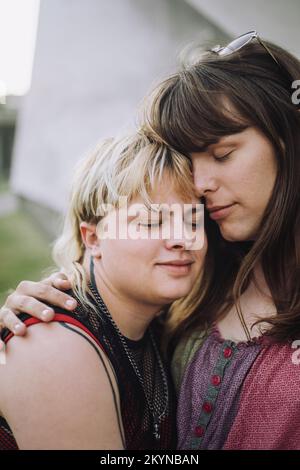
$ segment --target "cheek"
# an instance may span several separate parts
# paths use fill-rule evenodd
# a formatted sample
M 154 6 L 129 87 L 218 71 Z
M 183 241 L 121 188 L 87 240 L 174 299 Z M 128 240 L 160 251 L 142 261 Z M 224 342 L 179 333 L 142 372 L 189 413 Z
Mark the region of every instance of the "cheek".
M 277 171 L 277 165 L 275 156 L 272 147 L 268 144 L 262 144 L 257 147 L 252 148 L 247 151 L 237 159 L 236 164 L 231 166 L 230 171 L 226 173 L 226 184 L 228 188 L 236 197 L 238 202 L 244 202 L 246 205 L 260 207 L 266 205 L 271 195 L 275 183 Z
M 148 240 L 139 239 L 137 240 L 125 240 L 122 245 L 121 249 L 125 254 L 125 256 L 134 260 L 137 265 L 145 263 L 149 264 L 156 258 L 159 251 L 159 247 L 162 241 L 156 240 L 152 240 L 148 239 Z
M 258 164 L 250 168 L 247 176 L 241 179 L 240 183 L 241 193 L 241 198 L 244 199 L 245 203 L 258 211 L 264 211 L 269 201 L 273 191 L 276 178 L 276 169 L 264 162 L 259 162 Z
M 154 261 L 158 257 L 160 241 L 154 240 L 106 240 L 103 245 L 103 261 L 107 261 L 115 266 L 117 265 L 122 272 L 124 269 L 128 271 L 134 269 L 141 272 L 141 269 L 150 268 Z

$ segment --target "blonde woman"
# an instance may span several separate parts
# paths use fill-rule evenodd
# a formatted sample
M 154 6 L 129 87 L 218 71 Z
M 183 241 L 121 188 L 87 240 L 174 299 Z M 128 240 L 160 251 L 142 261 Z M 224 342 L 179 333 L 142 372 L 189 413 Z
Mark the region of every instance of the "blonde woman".
M 72 289 L 68 294 L 77 301 L 77 308 L 73 312 L 49 305 L 55 314 L 52 322 L 47 324 L 25 314 L 20 317 L 29 328 L 26 339 L 6 332 L 6 365 L 0 367 L 0 449 L 171 449 L 176 447 L 175 403 L 170 379 L 159 349 L 160 313 L 175 300 L 186 296 L 193 302 L 193 286 L 197 287 L 205 249 L 191 249 L 191 238 L 174 236 L 175 214 L 170 215 L 171 234 L 167 238 L 162 235 L 162 210 L 153 211 L 151 204 L 184 207 L 188 201 L 194 209 L 198 201 L 191 193 L 192 182 L 191 167 L 186 158 L 138 134 L 124 139 L 106 141 L 79 166 L 74 182 L 64 230 L 54 249 L 54 259 L 71 281 Z M 103 236 L 114 216 L 118 222 L 114 227 L 125 229 L 126 234 L 135 229 L 138 237 Z M 193 218 L 183 224 L 199 224 L 197 211 L 192 210 Z M 128 208 L 119 203 L 126 197 L 128 201 Z M 140 208 L 137 212 L 132 211 L 134 204 Z

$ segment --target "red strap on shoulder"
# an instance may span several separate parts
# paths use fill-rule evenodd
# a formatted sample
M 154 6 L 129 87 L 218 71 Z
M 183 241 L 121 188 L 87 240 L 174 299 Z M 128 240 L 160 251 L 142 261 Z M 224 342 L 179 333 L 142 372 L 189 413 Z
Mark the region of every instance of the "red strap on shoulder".
M 89 331 L 87 327 L 73 317 L 63 314 L 59 313 L 55 313 L 54 318 L 48 323 L 55 322 L 63 322 L 74 325 L 75 326 L 79 328 L 88 334 L 97 344 L 101 349 L 105 352 L 105 351 L 102 345 L 96 337 Z M 31 317 L 23 322 L 28 327 L 32 325 L 40 323 L 44 323 L 39 319 Z M 7 343 L 14 335 L 15 334 L 11 333 L 5 338 L 4 342 Z

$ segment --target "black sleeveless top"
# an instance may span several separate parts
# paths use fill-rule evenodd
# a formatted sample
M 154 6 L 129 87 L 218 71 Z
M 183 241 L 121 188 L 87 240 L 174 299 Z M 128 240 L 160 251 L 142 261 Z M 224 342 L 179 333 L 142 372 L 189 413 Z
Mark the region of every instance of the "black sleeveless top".
M 74 292 L 67 293 L 77 299 L 78 307 L 72 312 L 67 311 L 51 305 L 55 312 L 54 321 L 58 321 L 64 326 L 78 333 L 71 325 L 75 325 L 90 335 L 98 344 L 105 353 L 113 366 L 117 381 L 120 398 L 121 415 L 125 436 L 124 447 L 129 450 L 176 449 L 176 404 L 173 386 L 168 368 L 164 363 L 164 369 L 167 377 L 168 399 L 166 409 L 164 405 L 165 389 L 151 336 L 150 329 L 156 343 L 159 347 L 161 331 L 163 327 L 160 318 L 154 319 L 142 339 L 138 341 L 134 341 L 124 338 L 143 379 L 144 389 L 130 362 L 120 339 L 109 318 L 89 294 L 88 299 L 96 306 L 97 312 L 83 304 L 76 298 Z M 17 445 L 8 423 L 0 416 L 0 450 L 9 449 L 18 449 Z M 160 421 L 160 439 L 155 438 L 153 417 L 148 405 L 149 401 L 154 407 L 164 413 Z M 28 326 L 41 322 L 26 314 L 21 314 L 20 318 Z M 13 335 L 7 330 L 3 330 L 2 338 L 6 344 Z M 148 398 L 148 402 L 145 393 L 146 388 Z M 99 354 L 99 364 L 101 359 Z

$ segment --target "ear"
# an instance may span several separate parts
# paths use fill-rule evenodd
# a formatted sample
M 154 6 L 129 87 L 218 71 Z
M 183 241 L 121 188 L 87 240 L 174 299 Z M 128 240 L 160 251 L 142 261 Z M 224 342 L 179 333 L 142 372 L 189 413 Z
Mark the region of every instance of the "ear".
M 82 240 L 86 248 L 90 253 L 93 257 L 100 258 L 101 258 L 100 240 L 98 238 L 96 230 L 97 226 L 96 224 L 92 224 L 85 222 L 81 222 L 80 225 L 80 229 Z

